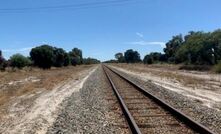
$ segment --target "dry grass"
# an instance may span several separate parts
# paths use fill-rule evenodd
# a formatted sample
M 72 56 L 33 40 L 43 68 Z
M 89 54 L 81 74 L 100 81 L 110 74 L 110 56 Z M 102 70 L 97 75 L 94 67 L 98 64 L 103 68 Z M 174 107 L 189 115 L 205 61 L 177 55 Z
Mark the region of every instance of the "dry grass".
M 76 78 L 75 76 L 78 75 L 82 71 L 90 68 L 94 65 L 81 65 L 83 66 L 79 66 L 73 67 L 73 66 L 62 68 L 53 68 L 49 70 L 44 70 L 37 68 L 28 68 L 21 70 L 14 70 L 16 71 L 9 70 L 4 72 L 0 72 L 0 118 L 2 113 L 3 115 L 5 111 L 3 109 L 12 98 L 22 96 L 22 95 L 36 92 L 40 89 L 51 90 L 56 85 L 65 81 L 69 79 Z M 26 79 L 28 78 L 33 78 L 31 79 Z
M 213 69 L 214 71 L 215 72 L 221 74 L 221 61 L 216 65 L 215 65 Z
M 172 80 L 177 81 L 184 84 L 184 85 L 192 87 L 193 86 L 203 84 L 205 83 L 205 79 L 202 79 L 194 77 L 188 76 L 183 76 L 185 75 L 178 73 L 180 72 L 179 67 L 180 69 L 180 65 L 162 64 L 154 64 L 150 65 L 138 64 L 113 64 L 116 66 L 127 69 L 132 70 L 137 72 L 150 73 L 153 75 L 162 77 L 163 78 L 171 79 Z

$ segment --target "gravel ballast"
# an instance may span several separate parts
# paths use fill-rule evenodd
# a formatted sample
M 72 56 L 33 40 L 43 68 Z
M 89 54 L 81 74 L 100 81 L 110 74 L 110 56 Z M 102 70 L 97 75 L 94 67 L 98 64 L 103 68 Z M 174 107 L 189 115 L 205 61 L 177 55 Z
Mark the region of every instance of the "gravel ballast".
M 78 133 L 98 133 L 102 134 L 115 133 L 119 134 L 120 133 L 127 133 L 129 132 L 125 121 L 120 109 L 119 104 L 114 101 L 113 96 L 112 89 L 107 81 L 101 66 L 99 66 L 91 76 L 87 80 L 84 84 L 82 90 L 81 88 L 79 92 L 75 92 L 60 105 L 63 109 L 54 123 L 52 127 L 48 129 L 48 134 L 59 133 L 65 133 L 69 134 Z
M 188 98 L 182 95 L 162 87 L 158 85 L 153 84 L 151 81 L 146 81 L 142 80 L 139 76 L 131 75 L 129 75 L 123 71 L 117 70 L 119 73 L 133 81 L 141 86 L 149 92 L 155 95 L 174 107 L 178 109 L 198 122 L 202 124 L 210 129 L 216 133 L 221 134 L 221 112 L 207 107 L 202 105 L 201 102 Z M 118 67 L 114 67 L 116 71 L 117 68 Z

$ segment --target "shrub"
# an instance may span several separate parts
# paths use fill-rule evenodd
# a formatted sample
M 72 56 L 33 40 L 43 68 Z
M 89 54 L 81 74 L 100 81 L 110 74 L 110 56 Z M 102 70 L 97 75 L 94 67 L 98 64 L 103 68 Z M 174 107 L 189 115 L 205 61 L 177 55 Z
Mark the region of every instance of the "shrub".
M 16 54 L 10 57 L 10 66 L 20 68 L 24 68 L 22 67 L 29 66 L 31 63 L 31 61 L 26 57 L 20 54 Z
M 31 58 L 34 62 L 34 66 L 35 65 L 41 68 L 45 69 L 49 68 L 53 65 L 55 57 L 54 54 L 54 48 L 51 46 L 47 45 L 43 45 L 32 49 L 30 53 Z
M 0 65 L 6 60 L 3 58 L 1 50 L 0 51 Z
M 8 61 L 5 60 L 4 62 L 0 64 L 0 69 L 1 71 L 5 71 L 5 69 L 8 65 Z
M 102 63 L 118 63 L 118 61 L 113 59 L 105 61 Z
M 81 57 L 72 57 L 71 60 L 71 64 L 74 66 L 79 65 L 81 61 L 80 58 Z
M 182 65 L 182 66 L 178 68 L 181 70 L 192 70 L 203 71 L 207 71 L 211 69 L 211 66 L 205 65 Z
M 146 55 L 143 60 L 143 63 L 146 64 L 152 64 L 153 62 L 153 60 L 151 56 L 150 55 Z
M 125 61 L 125 59 L 123 53 L 117 53 L 116 52 L 115 57 L 119 63 L 124 63 Z
M 0 64 L 2 64 L 5 60 L 1 54 L 1 50 L 0 52 Z
M 92 58 L 88 57 L 90 58 L 85 58 L 83 59 L 83 63 L 87 65 L 92 64 L 99 64 L 101 62 L 99 60 Z
M 126 61 L 128 63 L 136 63 L 141 61 L 140 56 L 140 54 L 138 52 L 131 49 L 130 49 L 128 50 L 124 53 L 125 62 Z
M 168 59 L 168 63 L 175 63 L 175 57 L 171 57 L 169 58 Z
M 221 73 L 221 61 L 216 65 L 215 64 L 214 69 L 216 73 Z
M 75 49 L 71 49 L 73 50 L 69 52 L 69 55 L 71 60 L 71 64 L 75 66 L 75 65 L 79 65 L 83 63 L 83 61 L 82 50 L 77 48 L 73 48 Z
M 54 48 L 54 58 L 55 56 L 54 63 L 55 68 L 56 67 L 60 67 L 64 66 L 65 58 L 65 56 L 66 52 L 61 48 Z
M 0 70 L 5 70 L 6 66 L 7 68 L 7 63 L 5 59 L 1 56 L 0 57 Z
M 70 57 L 68 53 L 65 53 L 64 58 L 64 66 L 66 66 L 70 65 Z
M 8 66 L 8 62 L 6 61 L 2 55 L 1 49 L 0 51 L 0 70 L 4 71 L 7 66 Z

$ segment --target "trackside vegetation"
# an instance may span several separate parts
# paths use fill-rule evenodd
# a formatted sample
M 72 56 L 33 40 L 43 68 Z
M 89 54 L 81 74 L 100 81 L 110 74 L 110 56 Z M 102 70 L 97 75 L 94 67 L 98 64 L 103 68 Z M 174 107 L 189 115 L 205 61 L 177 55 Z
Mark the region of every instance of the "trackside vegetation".
M 0 49 L 0 70 L 3 70 L 1 71 L 5 70 L 5 69 L 7 66 L 7 62 L 2 55 L 2 51 Z
M 70 52 L 66 52 L 64 49 L 60 48 L 59 48 L 45 44 L 45 45 L 38 46 L 34 48 L 30 51 L 30 57 L 26 57 L 20 54 L 16 54 L 12 56 L 11 56 L 9 60 L 6 60 L 3 56 L 1 50 L 0 53 L 0 70 L 4 71 L 6 67 L 9 67 L 21 69 L 24 67 L 29 66 L 34 66 L 45 69 L 49 69 L 52 67 L 62 67 L 72 65 L 74 66 L 84 64 L 95 64 L 100 63 L 100 61 L 96 59 L 92 58 L 83 58 L 83 54 L 81 49 L 75 48 L 73 48 Z
M 153 56 L 150 57 L 152 57 L 154 62 L 163 61 L 165 62 L 178 64 L 179 63 L 183 63 L 187 65 L 216 65 L 221 59 L 221 29 L 219 29 L 212 32 L 206 32 L 198 31 L 196 32 L 192 31 L 187 34 L 187 35 L 183 36 L 181 35 L 173 36 L 171 40 L 170 40 L 166 43 L 166 47 L 164 49 L 164 54 L 158 54 L 162 57 L 158 60 L 154 60 Z
M 164 53 L 154 52 L 152 52 L 144 56 L 144 58 L 142 62 L 145 64 L 163 63 L 176 64 L 182 64 L 184 65 L 180 68 L 182 69 L 197 70 L 209 70 L 212 66 L 216 72 L 220 73 L 221 71 L 221 29 L 219 29 L 212 32 L 194 31 L 190 31 L 187 35 L 183 36 L 180 34 L 172 37 L 172 39 L 168 41 L 165 45 L 165 48 L 163 49 Z M 116 60 L 105 61 L 108 62 L 115 63 L 113 62 L 122 63 L 132 63 L 141 62 L 140 57 L 138 52 L 133 50 L 129 49 L 124 54 L 119 52 L 115 54 L 115 56 Z
M 221 61 L 216 65 L 214 67 L 214 71 L 218 73 L 221 73 Z
M 10 67 L 11 65 L 14 69 L 16 67 L 20 69 L 26 66 L 30 66 L 31 64 L 31 60 L 28 58 L 20 54 L 16 54 L 10 57 Z

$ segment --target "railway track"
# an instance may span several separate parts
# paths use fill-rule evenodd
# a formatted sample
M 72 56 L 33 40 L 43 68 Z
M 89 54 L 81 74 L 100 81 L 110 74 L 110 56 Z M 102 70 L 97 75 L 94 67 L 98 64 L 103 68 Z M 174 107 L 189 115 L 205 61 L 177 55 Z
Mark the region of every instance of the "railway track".
M 195 133 L 210 134 L 215 134 L 204 126 L 196 122 L 189 117 L 185 115 L 165 102 L 160 99 L 149 93 L 141 87 L 123 76 L 114 70 L 104 64 L 103 66 L 104 71 L 111 85 L 120 105 L 128 124 L 130 129 L 132 133 L 136 134 L 153 133 L 166 134 L 170 133 L 189 134 Z

